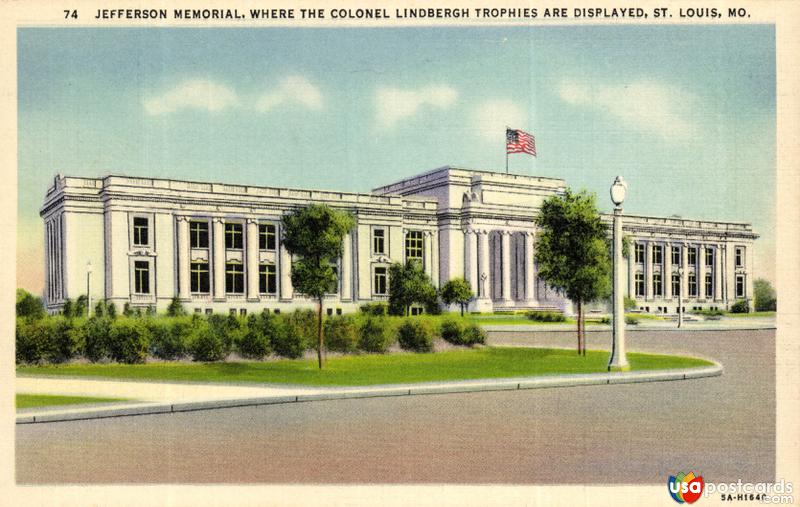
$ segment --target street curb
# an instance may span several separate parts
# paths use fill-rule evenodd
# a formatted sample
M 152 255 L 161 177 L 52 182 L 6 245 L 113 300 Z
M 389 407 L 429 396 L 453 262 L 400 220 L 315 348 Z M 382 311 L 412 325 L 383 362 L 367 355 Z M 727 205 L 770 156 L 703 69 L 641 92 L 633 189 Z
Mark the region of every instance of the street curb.
M 307 394 L 258 397 L 173 403 L 145 404 L 135 406 L 99 408 L 83 411 L 54 412 L 38 414 L 21 414 L 16 417 L 16 424 L 32 424 L 158 414 L 164 414 L 240 407 L 348 399 L 476 392 L 517 390 L 559 387 L 569 387 L 685 380 L 719 376 L 723 374 L 723 365 L 716 363 L 712 366 L 685 369 L 615 372 L 585 374 L 497 379 L 480 381 L 468 380 L 436 385 L 421 384 L 370 389 Z

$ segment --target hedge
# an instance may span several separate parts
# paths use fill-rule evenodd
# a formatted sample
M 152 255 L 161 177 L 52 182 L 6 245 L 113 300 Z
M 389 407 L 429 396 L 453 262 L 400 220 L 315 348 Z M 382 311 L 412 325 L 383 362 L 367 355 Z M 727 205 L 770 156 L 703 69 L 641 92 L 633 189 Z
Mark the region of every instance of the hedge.
M 16 323 L 16 363 L 59 363 L 82 357 L 92 362 L 107 361 L 134 364 L 153 358 L 170 361 L 186 359 L 205 362 L 224 361 L 233 352 L 244 358 L 260 360 L 270 356 L 299 358 L 316 345 L 316 314 L 310 310 L 298 310 L 291 313 L 279 314 L 251 314 L 247 318 L 221 314 L 168 317 L 137 314 L 132 311 L 117 317 L 94 315 L 90 318 L 57 316 L 31 317 L 18 317 Z M 438 328 L 436 319 L 421 317 L 390 317 L 372 314 L 372 311 L 324 318 L 324 342 L 327 350 L 342 353 L 385 353 L 398 341 L 403 349 L 423 352 L 432 351 L 434 338 L 440 336 L 454 345 L 469 346 L 485 342 L 485 335 L 480 327 L 453 318 L 445 319 Z

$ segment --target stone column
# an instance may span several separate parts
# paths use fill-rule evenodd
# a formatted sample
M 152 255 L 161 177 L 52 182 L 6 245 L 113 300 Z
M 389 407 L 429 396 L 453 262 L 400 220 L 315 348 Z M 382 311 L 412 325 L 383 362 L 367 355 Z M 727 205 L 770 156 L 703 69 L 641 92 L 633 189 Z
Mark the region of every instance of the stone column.
M 681 277 L 681 296 L 684 301 L 688 298 L 688 276 L 689 272 L 688 259 L 688 244 L 684 242 L 681 246 L 681 265 L 683 269 L 683 274 Z
M 631 298 L 636 298 L 634 283 L 635 281 L 634 271 L 635 261 L 635 242 L 631 241 L 631 246 L 627 260 L 628 274 L 628 296 Z
M 702 300 L 706 300 L 705 285 L 705 275 L 706 271 L 705 264 L 705 246 L 701 244 L 697 246 L 697 265 L 698 295 L 698 299 Z
M 525 298 L 527 303 L 532 305 L 536 303 L 535 288 L 534 261 L 535 257 L 534 248 L 534 232 L 524 232 L 524 251 L 525 255 L 524 259 L 525 277 Z
M 714 285 L 713 289 L 714 291 L 714 301 L 722 301 L 722 264 L 721 245 L 718 244 L 714 246 L 714 263 L 713 267 Z
M 502 300 L 505 302 L 511 302 L 511 265 L 510 244 L 511 232 L 505 230 L 501 232 L 501 261 L 502 283 Z
M 477 243 L 477 232 L 471 229 L 464 230 L 465 240 L 464 276 L 476 297 L 479 295 L 479 277 Z
M 246 226 L 246 256 L 245 263 L 247 286 L 247 299 L 253 301 L 259 301 L 259 233 L 257 220 L 253 219 L 247 219 Z
M 423 267 L 426 274 L 430 276 L 432 272 L 431 231 L 423 231 Z
M 645 296 L 646 300 L 653 300 L 653 275 L 654 271 L 653 260 L 653 242 L 649 240 L 646 243 L 645 270 L 644 268 L 645 284 Z
M 663 262 L 662 277 L 662 294 L 665 300 L 668 300 L 672 298 L 672 258 L 671 245 L 669 242 L 665 242 L 662 247 L 662 258 Z
M 178 298 L 182 300 L 190 300 L 190 249 L 189 226 L 188 218 L 180 215 L 177 219 L 178 265 Z
M 340 271 L 341 289 L 340 300 L 352 300 L 352 287 L 351 283 L 352 259 L 352 239 L 350 233 L 344 235 Z
M 279 247 L 279 267 L 278 267 L 280 275 L 280 300 L 291 300 L 293 297 L 293 288 L 291 280 L 291 264 L 292 262 L 291 255 L 286 248 L 283 241 L 281 239 Z
M 439 276 L 439 234 L 438 230 L 431 232 L 431 276 L 434 287 L 439 287 L 440 283 Z
M 489 232 L 485 230 L 478 231 L 479 247 L 479 272 L 478 277 L 479 291 L 478 291 L 480 299 L 491 299 L 491 284 L 493 281 L 491 275 L 489 263 L 490 256 L 489 245 Z
M 212 219 L 213 241 L 213 248 L 212 252 L 213 258 L 213 294 L 214 300 L 224 301 L 226 292 L 225 283 L 225 273 L 226 257 L 224 231 L 224 218 L 216 217 Z

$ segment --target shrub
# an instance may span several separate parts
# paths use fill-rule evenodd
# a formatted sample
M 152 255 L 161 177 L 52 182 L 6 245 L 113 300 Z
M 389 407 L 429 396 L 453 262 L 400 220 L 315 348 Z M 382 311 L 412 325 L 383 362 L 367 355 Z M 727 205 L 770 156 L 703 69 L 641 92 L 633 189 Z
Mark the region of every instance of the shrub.
M 357 350 L 359 341 L 358 324 L 354 317 L 349 315 L 326 319 L 324 327 L 324 336 L 325 344 L 328 350 L 340 352 L 353 352 Z
M 211 362 L 223 360 L 227 355 L 219 333 L 214 331 L 211 325 L 202 321 L 199 325 L 193 328 L 189 340 L 189 350 L 194 361 Z
M 190 318 L 179 318 L 167 319 L 160 318 L 150 320 L 148 324 L 150 332 L 150 350 L 152 355 L 158 358 L 166 360 L 172 360 L 180 358 L 186 355 L 189 341 L 194 325 L 194 320 Z
M 282 318 L 283 324 L 282 329 L 273 336 L 272 343 L 272 347 L 275 353 L 283 357 L 292 358 L 298 358 L 302 356 L 311 343 L 316 344 L 316 335 L 317 329 L 316 316 L 312 310 L 297 310 Z
M 638 325 L 640 319 L 637 318 L 629 315 L 625 317 L 625 323 L 628 325 Z
M 45 344 L 43 338 L 47 336 L 46 330 L 42 330 L 43 325 L 41 321 L 25 318 L 17 317 L 16 321 L 15 340 L 15 354 L 17 363 L 37 363 L 41 362 L 44 354 Z
M 454 319 L 447 319 L 441 322 L 441 337 L 448 342 L 455 345 L 463 345 L 463 336 L 466 326 L 459 321 Z
M 429 324 L 425 321 L 409 319 L 402 323 L 398 329 L 398 340 L 400 345 L 403 349 L 418 352 L 431 352 L 433 349 L 433 334 Z
M 101 360 L 108 356 L 109 352 L 109 344 L 111 320 L 103 317 L 93 316 L 85 321 L 84 330 L 84 340 L 83 355 L 92 362 L 96 362 Z
M 746 300 L 737 300 L 730 308 L 731 313 L 749 313 L 749 306 Z
M 42 299 L 33 295 L 24 289 L 17 289 L 16 294 L 16 315 L 20 317 L 43 318 L 46 314 Z
M 166 311 L 168 316 L 175 317 L 181 316 L 185 316 L 186 312 L 179 298 L 177 297 L 173 297 Z
M 462 336 L 463 336 L 464 345 L 471 346 L 478 344 L 485 344 L 486 340 L 486 334 L 484 330 L 478 325 L 473 323 L 467 326 Z
M 145 363 L 150 343 L 150 334 L 148 328 L 145 323 L 137 319 L 118 319 L 111 322 L 109 335 L 108 350 L 110 358 L 118 362 L 130 364 Z
M 566 317 L 562 313 L 551 311 L 532 311 L 527 314 L 528 318 L 535 321 L 540 322 L 566 322 Z
M 626 311 L 635 310 L 637 306 L 636 301 L 635 299 L 628 296 L 625 296 L 623 300 L 624 311 Z
M 366 352 L 377 353 L 385 353 L 395 341 L 388 319 L 384 317 L 368 317 L 363 323 L 360 328 L 360 334 L 358 344 L 358 348 Z
M 388 311 L 388 304 L 380 302 L 376 302 L 374 303 L 368 303 L 364 304 L 359 307 L 360 312 L 369 315 L 378 316 L 382 316 L 387 315 Z
M 236 343 L 238 351 L 242 357 L 257 359 L 261 359 L 270 354 L 270 337 L 264 331 L 264 326 L 262 325 L 263 315 L 260 317 L 252 314 L 248 317 L 246 328 L 239 338 Z
M 210 333 L 215 334 L 215 338 L 221 348 L 222 358 L 227 357 L 232 350 L 234 341 L 239 337 L 242 331 L 242 326 L 237 317 L 233 315 L 226 316 L 219 314 L 210 314 L 207 320 Z

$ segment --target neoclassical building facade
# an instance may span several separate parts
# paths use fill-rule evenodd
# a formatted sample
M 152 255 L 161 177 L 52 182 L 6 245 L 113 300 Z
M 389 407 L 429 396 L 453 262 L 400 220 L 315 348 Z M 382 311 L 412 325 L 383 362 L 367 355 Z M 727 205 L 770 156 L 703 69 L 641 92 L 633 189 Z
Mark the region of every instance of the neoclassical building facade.
M 362 303 L 388 300 L 388 265 L 417 258 L 437 286 L 455 277 L 465 277 L 476 295 L 470 310 L 486 312 L 502 310 L 555 309 L 570 313 L 573 305 L 538 278 L 535 257 L 537 229 L 533 220 L 544 198 L 566 189 L 564 180 L 448 167 L 444 167 L 363 193 L 296 189 L 115 176 L 101 178 L 55 177 L 40 212 L 45 224 L 46 279 L 45 298 L 48 311 L 59 311 L 65 300 L 89 293 L 92 300 L 105 299 L 118 305 L 164 308 L 177 296 L 191 312 L 283 311 L 315 304 L 293 289 L 290 276 L 291 256 L 281 241 L 281 221 L 285 213 L 313 202 L 352 212 L 357 224 L 345 238 L 338 265 L 339 283 L 336 292 L 327 296 L 329 313 L 353 312 Z M 628 292 L 642 311 L 675 313 L 680 293 L 685 309 L 728 308 L 735 300 L 752 300 L 754 233 L 750 224 L 626 215 L 624 230 L 632 245 L 626 268 Z

